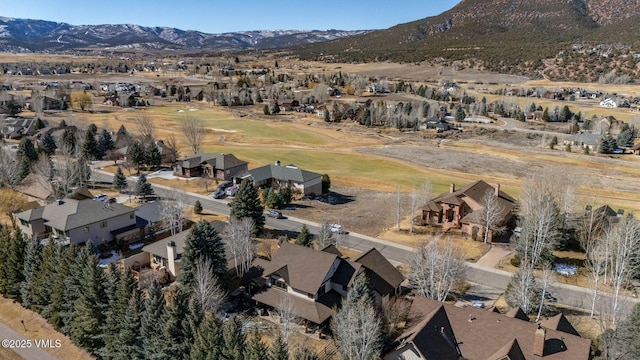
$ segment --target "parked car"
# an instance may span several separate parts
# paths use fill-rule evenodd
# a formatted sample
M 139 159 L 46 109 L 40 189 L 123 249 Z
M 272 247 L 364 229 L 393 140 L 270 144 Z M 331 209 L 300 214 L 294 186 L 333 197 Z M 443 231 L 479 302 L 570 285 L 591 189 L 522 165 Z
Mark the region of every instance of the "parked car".
M 103 201 L 107 199 L 107 194 L 106 194 L 102 193 L 104 194 L 99 194 L 94 196 L 93 200 Z
M 223 191 L 232 186 L 233 186 L 233 182 L 229 181 L 224 181 L 226 182 L 221 183 L 217 186 L 217 190 L 221 190 Z
M 239 187 L 234 185 L 226 189 L 226 191 L 225 191 L 227 196 L 235 196 L 236 192 L 237 192 Z
M 472 306 L 472 307 L 477 308 L 484 308 L 485 306 L 484 302 L 479 300 L 475 300 L 477 301 L 473 301 Z
M 270 210 L 267 212 L 267 216 L 277 219 L 279 219 L 283 218 L 283 216 L 281 212 L 276 210 Z
M 339 234 L 343 234 L 346 233 L 343 228 L 342 225 L 338 224 L 331 224 L 330 227 L 330 231 L 333 233 Z
M 553 296 L 552 295 L 551 293 L 547 292 L 545 292 L 544 297 L 547 302 L 553 303 L 557 302 L 557 298 Z
M 114 203 L 116 202 L 116 198 L 115 197 L 111 197 L 109 198 L 105 198 L 105 200 L 102 200 L 108 203 Z
M 224 190 L 218 189 L 210 195 L 216 199 L 221 199 L 225 197 L 226 196 L 226 192 Z

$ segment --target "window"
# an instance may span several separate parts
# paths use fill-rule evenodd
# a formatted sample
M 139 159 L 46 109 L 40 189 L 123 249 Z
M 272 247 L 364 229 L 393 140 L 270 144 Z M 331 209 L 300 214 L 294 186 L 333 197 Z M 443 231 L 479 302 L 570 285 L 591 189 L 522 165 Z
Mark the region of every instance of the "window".
M 285 282 L 281 279 L 279 279 L 272 282 L 273 286 L 282 290 L 287 291 L 287 286 Z
M 87 226 L 84 227 L 84 232 L 87 233 L 89 232 L 89 227 Z
M 29 226 L 29 222 L 23 219 L 20 219 L 20 221 L 21 225 L 26 227 Z
M 107 221 L 104 221 L 100 223 L 100 228 L 106 228 L 107 226 Z
M 323 284 L 318 291 L 318 296 L 321 296 L 326 293 L 326 284 Z
M 135 218 L 135 214 L 133 213 L 131 213 L 129 217 L 131 218 L 129 219 L 134 219 Z

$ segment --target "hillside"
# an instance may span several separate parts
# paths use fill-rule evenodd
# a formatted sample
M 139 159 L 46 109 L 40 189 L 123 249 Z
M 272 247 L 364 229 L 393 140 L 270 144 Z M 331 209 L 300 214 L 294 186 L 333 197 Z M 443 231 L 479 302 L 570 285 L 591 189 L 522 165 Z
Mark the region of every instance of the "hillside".
M 267 49 L 325 41 L 365 33 L 367 31 L 343 31 L 339 30 L 315 31 L 283 30 L 248 31 L 217 34 L 208 34 L 203 32 L 164 27 L 145 27 L 127 24 L 109 25 L 86 25 L 76 26 L 68 24 L 41 20 L 19 19 L 0 17 L 0 51 L 28 52 L 43 51 L 53 51 L 58 52 L 79 49 L 129 49 L 152 50 L 196 50 L 238 51 L 249 49 Z
M 404 62 L 430 60 L 449 62 L 457 60 L 465 61 L 467 66 L 477 66 L 496 71 L 540 76 L 545 67 L 543 60 L 557 56 L 561 52 L 572 48 L 573 44 L 611 44 L 626 49 L 636 48 L 640 52 L 640 7 L 637 0 L 539 0 L 534 2 L 525 0 L 464 0 L 452 9 L 437 16 L 427 18 L 358 36 L 340 39 L 321 44 L 304 45 L 295 50 L 303 59 L 329 59 L 348 61 L 388 60 Z

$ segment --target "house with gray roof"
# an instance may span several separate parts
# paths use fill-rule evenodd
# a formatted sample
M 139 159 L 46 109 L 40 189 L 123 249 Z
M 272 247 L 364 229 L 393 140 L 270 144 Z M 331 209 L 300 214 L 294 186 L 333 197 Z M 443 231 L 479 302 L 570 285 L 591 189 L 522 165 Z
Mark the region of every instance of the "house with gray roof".
M 218 153 L 220 154 L 202 153 L 184 158 L 178 160 L 174 167 L 174 171 L 175 175 L 185 177 L 195 177 L 199 176 L 213 178 L 221 180 L 230 180 L 247 172 L 247 162 L 239 159 L 232 154 Z
M 563 141 L 564 145 L 568 145 L 582 147 L 580 148 L 588 147 L 592 150 L 596 150 L 600 142 L 605 136 L 601 134 L 596 134 L 589 132 L 582 132 L 582 131 L 568 137 Z
M 77 200 L 65 198 L 50 204 L 18 213 L 14 215 L 21 231 L 31 237 L 36 237 L 42 239 L 47 238 L 51 235 L 62 243 L 69 244 L 80 244 L 91 240 L 96 246 L 105 241 L 110 242 L 124 237 L 138 230 L 136 223 L 135 209 L 118 203 L 107 203 L 91 199 Z
M 295 193 L 300 193 L 306 195 L 322 195 L 322 175 L 317 173 L 301 169 L 292 164 L 284 166 L 281 166 L 279 161 L 276 161 L 274 165 L 268 165 L 250 170 L 242 176 L 242 179 L 248 178 L 253 181 L 254 186 L 262 188 L 267 188 L 271 187 L 277 189 L 288 187 Z
M 399 293 L 401 284 L 404 280 L 402 274 L 375 249 L 371 249 L 352 261 L 344 257 L 335 247 L 331 246 L 320 251 L 306 247 L 284 242 L 270 261 L 259 259 L 254 260 L 254 278 L 249 287 L 255 301 L 267 308 L 278 308 L 288 301 L 293 303 L 293 312 L 295 316 L 315 325 L 326 325 L 334 313 L 336 307 L 347 294 L 348 290 L 359 276 L 367 276 L 377 299 L 387 298 Z

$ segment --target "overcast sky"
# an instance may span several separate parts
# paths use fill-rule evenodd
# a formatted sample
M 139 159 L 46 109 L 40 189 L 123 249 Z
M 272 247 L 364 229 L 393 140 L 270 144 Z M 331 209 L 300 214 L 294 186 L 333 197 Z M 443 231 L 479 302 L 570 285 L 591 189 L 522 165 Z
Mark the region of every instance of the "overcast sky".
M 135 24 L 145 26 L 162 26 L 173 27 L 185 30 L 196 30 L 208 33 L 217 33 L 248 30 L 267 30 L 282 29 L 315 30 L 338 29 L 344 30 L 381 29 L 430 16 L 437 15 L 455 6 L 461 0 L 327 0 L 321 1 L 299 0 L 241 0 L 237 1 L 197 0 L 156 0 L 152 1 L 110 0 L 106 1 L 86 0 L 0 0 L 0 16 L 65 22 L 74 25 L 117 24 Z

